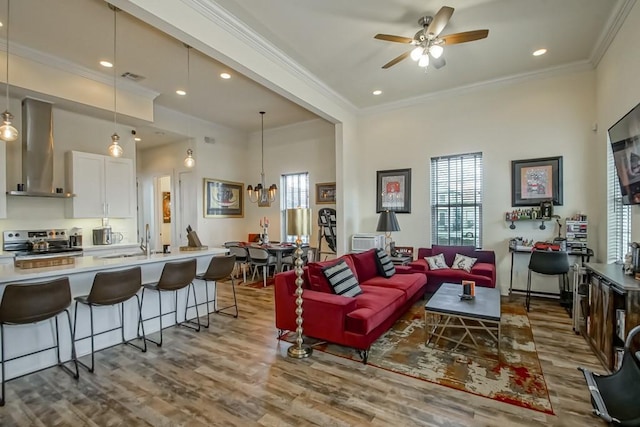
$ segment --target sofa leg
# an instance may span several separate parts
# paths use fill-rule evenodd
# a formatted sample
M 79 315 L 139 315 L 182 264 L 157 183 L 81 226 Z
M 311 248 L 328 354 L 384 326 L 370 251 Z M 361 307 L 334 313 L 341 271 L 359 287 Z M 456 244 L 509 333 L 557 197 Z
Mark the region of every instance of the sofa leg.
M 277 331 L 277 340 L 281 340 L 283 336 L 285 336 L 286 335 L 288 331 L 287 330 L 279 329 Z
M 358 353 L 362 360 L 363 364 L 367 364 L 369 352 L 369 349 L 365 350 L 358 350 Z

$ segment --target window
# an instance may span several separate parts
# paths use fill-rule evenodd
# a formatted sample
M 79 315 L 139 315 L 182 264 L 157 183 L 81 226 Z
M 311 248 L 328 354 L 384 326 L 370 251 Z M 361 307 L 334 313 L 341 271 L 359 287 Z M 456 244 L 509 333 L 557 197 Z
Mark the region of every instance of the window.
M 431 205 L 432 233 L 431 238 L 432 244 L 447 245 L 472 245 L 478 248 L 482 247 L 482 153 L 468 154 L 431 158 Z
M 281 231 L 281 241 L 294 242 L 297 236 L 291 236 L 286 234 L 287 230 L 287 225 L 286 210 L 299 207 L 304 208 L 309 208 L 309 177 L 307 172 L 294 174 L 286 174 L 281 177 L 281 221 L 282 226 Z M 302 241 L 307 244 L 310 237 L 303 235 Z
M 628 246 L 631 241 L 631 206 L 622 204 L 622 196 L 613 158 L 612 152 L 610 143 L 607 155 L 607 210 L 607 262 L 610 263 L 623 261 L 625 255 L 629 250 Z

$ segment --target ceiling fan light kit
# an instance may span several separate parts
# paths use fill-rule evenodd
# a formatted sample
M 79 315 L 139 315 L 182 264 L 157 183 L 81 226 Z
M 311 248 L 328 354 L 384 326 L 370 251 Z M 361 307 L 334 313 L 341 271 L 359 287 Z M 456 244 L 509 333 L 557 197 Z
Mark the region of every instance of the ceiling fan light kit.
M 382 66 L 383 69 L 387 69 L 403 60 L 409 56 L 412 60 L 417 61 L 419 67 L 426 68 L 431 64 L 434 68 L 438 69 L 447 64 L 442 56 L 444 52 L 444 45 L 451 45 L 487 38 L 489 30 L 477 30 L 451 34 L 442 36 L 440 34 L 449 21 L 454 11 L 452 7 L 444 6 L 433 16 L 423 16 L 417 21 L 422 27 L 412 38 L 385 34 L 378 34 L 373 38 L 392 42 L 409 44 L 417 46 L 410 51 L 402 54 Z

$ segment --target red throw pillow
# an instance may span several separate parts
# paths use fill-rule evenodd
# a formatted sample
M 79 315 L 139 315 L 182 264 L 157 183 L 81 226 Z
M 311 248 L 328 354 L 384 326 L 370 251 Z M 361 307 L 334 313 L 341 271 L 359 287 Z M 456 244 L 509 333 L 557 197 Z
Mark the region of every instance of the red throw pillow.
M 308 270 L 309 288 L 315 291 L 334 294 L 333 290 L 323 271 L 323 268 L 337 264 L 340 260 L 344 260 L 353 272 L 357 280 L 357 274 L 353 262 L 350 257 L 346 256 L 338 259 L 319 262 L 312 262 L 307 265 Z

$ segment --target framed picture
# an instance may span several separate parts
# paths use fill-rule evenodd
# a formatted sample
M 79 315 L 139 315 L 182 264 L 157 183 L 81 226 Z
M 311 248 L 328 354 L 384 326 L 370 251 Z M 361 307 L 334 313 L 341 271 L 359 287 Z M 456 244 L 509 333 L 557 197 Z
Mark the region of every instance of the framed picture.
M 411 169 L 397 169 L 395 170 L 377 171 L 377 199 L 376 212 L 380 212 L 385 210 L 394 211 L 397 213 L 411 213 Z
M 336 204 L 336 185 L 335 181 L 330 183 L 316 183 L 316 204 Z
M 170 192 L 162 192 L 162 205 L 163 219 L 163 223 L 171 223 L 171 203 Z
M 512 194 L 512 206 L 540 206 L 541 202 L 547 200 L 552 201 L 553 205 L 563 205 L 563 199 L 562 156 L 555 157 L 521 160 L 515 160 L 511 162 Z
M 244 218 L 243 183 L 204 178 L 204 217 L 219 217 Z

